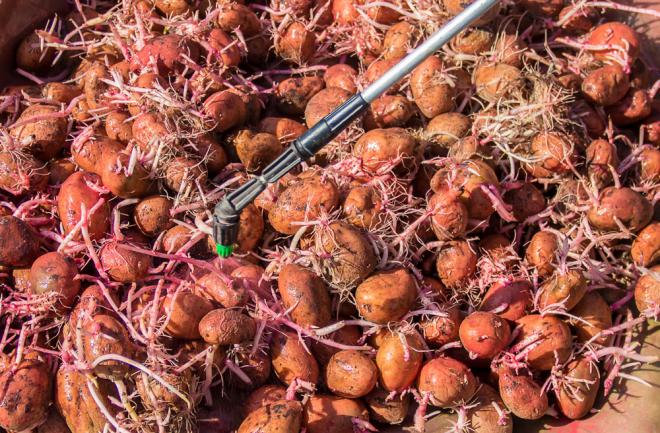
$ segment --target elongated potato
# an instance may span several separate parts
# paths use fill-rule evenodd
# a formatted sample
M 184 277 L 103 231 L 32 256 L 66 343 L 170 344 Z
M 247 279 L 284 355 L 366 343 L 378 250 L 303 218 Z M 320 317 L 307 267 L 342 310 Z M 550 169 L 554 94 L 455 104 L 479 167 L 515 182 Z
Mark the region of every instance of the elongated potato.
M 359 284 L 373 272 L 378 262 L 372 244 L 363 232 L 357 228 L 342 221 L 337 221 L 330 224 L 327 231 L 322 233 L 319 239 L 321 249 L 330 256 L 325 262 L 327 275 L 333 284 L 342 287 L 353 287 Z
M 563 380 L 559 380 L 559 388 L 554 390 L 557 398 L 557 404 L 561 412 L 570 419 L 580 419 L 587 415 L 594 405 L 598 392 L 600 384 L 600 376 L 598 365 L 592 361 L 583 357 L 572 361 L 564 368 L 563 375 Z
M 278 289 L 285 307 L 289 311 L 293 321 L 302 326 L 316 326 L 321 327 L 327 325 L 331 318 L 331 301 L 328 289 L 323 280 L 312 271 L 295 264 L 287 264 L 281 270 L 278 279 Z
M 503 369 L 506 371 L 500 371 L 498 383 L 499 393 L 506 407 L 516 416 L 523 419 L 532 420 L 539 419 L 544 415 L 548 408 L 548 402 L 547 393 L 541 392 L 541 388 L 528 374 L 528 372 L 522 371 L 518 374 L 512 370 L 508 369 Z
M 289 386 L 295 379 L 299 379 L 313 383 L 317 383 L 319 376 L 319 369 L 318 364 L 314 357 L 307 350 L 299 339 L 298 335 L 291 333 L 276 333 L 273 337 L 272 346 L 272 366 L 275 373 L 280 380 Z
M 549 315 L 544 316 L 533 314 L 522 317 L 516 322 L 519 327 L 519 334 L 512 347 L 515 351 L 528 349 L 525 359 L 531 368 L 539 370 L 549 370 L 557 363 L 565 362 L 571 351 L 572 337 L 569 327 L 561 320 L 556 317 Z
M 380 386 L 385 390 L 389 392 L 395 391 L 400 392 L 406 389 L 413 383 L 419 372 L 423 361 L 423 355 L 421 351 L 424 347 L 422 337 L 415 331 L 408 333 L 392 333 L 385 330 L 385 334 L 378 348 L 376 356 L 376 364 L 378 368 Z
M 577 270 L 569 270 L 564 273 L 556 272 L 550 277 L 539 287 L 538 304 L 539 309 L 543 310 L 551 306 L 563 306 L 566 310 L 570 310 L 577 305 L 585 294 L 587 289 L 587 282 L 581 271 Z

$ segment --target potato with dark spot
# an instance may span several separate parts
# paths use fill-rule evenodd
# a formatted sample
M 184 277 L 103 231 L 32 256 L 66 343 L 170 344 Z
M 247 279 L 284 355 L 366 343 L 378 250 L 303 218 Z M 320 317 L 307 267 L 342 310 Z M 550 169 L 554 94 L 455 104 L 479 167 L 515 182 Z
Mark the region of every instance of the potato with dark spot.
M 430 404 L 443 408 L 447 408 L 455 405 L 463 401 L 469 401 L 475 393 L 477 386 L 477 380 L 470 369 L 459 361 L 449 357 L 442 356 L 434 359 L 427 362 L 423 365 L 418 378 L 418 389 L 421 394 L 428 393 Z
M 273 340 L 271 344 L 271 350 L 272 366 L 275 373 L 278 378 L 287 385 L 290 385 L 296 378 L 316 384 L 319 378 L 319 367 L 317 362 L 302 343 L 299 336 L 293 333 L 279 332 L 273 335 Z
M 590 179 L 598 189 L 611 185 L 613 181 L 612 171 L 618 167 L 620 161 L 617 154 L 617 150 L 615 145 L 606 140 L 600 139 L 592 141 L 586 149 L 586 158 L 588 174 Z
M 40 246 L 38 236 L 34 229 L 24 221 L 14 216 L 0 216 L 0 266 L 20 267 L 30 265 L 39 253 Z
M 238 157 L 245 167 L 248 172 L 257 172 L 263 169 L 282 153 L 283 146 L 276 136 L 268 133 L 255 133 L 249 130 L 241 130 L 234 139 L 234 144 Z
M 87 140 L 81 142 L 75 146 L 71 146 L 71 151 L 73 160 L 80 168 L 88 172 L 100 175 L 102 167 L 104 154 L 116 155 L 125 149 L 125 146 L 120 142 L 101 135 L 101 136 L 94 135 Z
M 133 137 L 132 127 L 133 123 L 129 115 L 120 111 L 113 111 L 106 116 L 105 121 L 105 132 L 110 139 L 118 141 L 126 145 Z
M 329 395 L 317 394 L 309 398 L 304 408 L 304 423 L 307 433 L 354 433 L 353 418 L 358 418 L 365 421 L 369 419 L 368 412 L 362 403 L 358 400 L 347 399 Z
M 382 201 L 375 190 L 369 186 L 356 186 L 351 189 L 344 200 L 342 207 L 343 212 L 346 219 L 352 225 L 366 229 L 377 226 L 381 222 L 382 216 Z
M 634 262 L 639 266 L 648 267 L 654 265 L 660 261 L 660 222 L 652 222 L 643 229 L 633 241 L 630 252 Z
M 436 236 L 440 240 L 450 240 L 464 235 L 467 229 L 468 221 L 468 210 L 466 205 L 459 199 L 458 194 L 447 189 L 447 190 L 435 193 L 428 199 L 427 209 L 431 214 L 431 226 Z
M 487 312 L 477 311 L 468 315 L 461 323 L 459 330 L 460 341 L 465 349 L 472 355 L 479 359 L 492 359 L 504 349 L 509 343 L 511 335 L 510 329 L 508 323 L 501 317 L 493 313 Z
M 342 221 L 335 221 L 329 225 L 327 231 L 322 232 L 319 239 L 321 249 L 330 255 L 325 261 L 326 271 L 331 281 L 335 284 L 342 287 L 351 287 L 360 283 L 373 272 L 377 264 L 377 260 L 372 244 L 363 232 L 355 227 Z
M 369 108 L 365 115 L 363 122 L 365 129 L 400 127 L 404 127 L 415 113 L 413 105 L 404 95 L 383 95 L 371 103 Z
M 143 253 L 131 250 L 127 247 L 130 243 L 114 240 L 104 244 L 99 252 L 99 258 L 102 268 L 112 280 L 119 282 L 128 283 L 140 281 L 147 276 L 148 271 L 152 265 L 153 261 L 151 256 Z
M 411 399 L 409 394 L 397 396 L 391 399 L 388 398 L 390 393 L 381 388 L 377 388 L 365 397 L 364 400 L 369 410 L 372 420 L 378 423 L 393 425 L 397 425 L 402 424 L 408 415 Z
M 171 200 L 164 196 L 155 195 L 147 197 L 141 200 L 136 205 L 133 212 L 133 217 L 137 226 L 141 232 L 148 236 L 153 237 L 158 235 L 162 232 L 174 226 L 170 212 L 172 208 L 173 204 Z
M 630 85 L 628 76 L 618 64 L 613 64 L 604 66 L 591 72 L 583 81 L 581 87 L 582 93 L 587 100 L 592 103 L 604 106 L 609 106 L 613 105 L 624 98 L 629 89 Z
M 550 308 L 557 308 L 559 305 L 569 311 L 578 304 L 587 291 L 587 281 L 582 272 L 578 270 L 568 270 L 564 272 L 557 271 L 542 283 L 538 290 L 538 309 L 543 310 Z
M 503 197 L 504 201 L 512 207 L 511 212 L 518 221 L 523 221 L 527 218 L 537 214 L 546 208 L 546 200 L 542 193 L 533 183 L 525 182 L 518 188 L 512 189 L 506 192 Z
M 355 294 L 355 301 L 361 317 L 369 321 L 380 324 L 384 324 L 401 319 L 412 307 L 417 296 L 416 282 L 412 275 L 404 268 L 378 272 L 361 283 L 357 288 Z
M 462 319 L 460 311 L 457 307 L 449 304 L 440 305 L 441 312 L 445 312 L 445 315 L 432 316 L 427 319 L 423 319 L 420 323 L 420 329 L 426 342 L 435 347 L 441 347 L 448 343 L 454 342 L 459 340 L 459 329 Z
M 285 400 L 287 388 L 280 385 L 265 385 L 256 389 L 248 396 L 243 404 L 242 412 L 246 418 L 251 413 L 256 410 L 281 400 Z
M 477 256 L 467 241 L 463 240 L 454 240 L 446 243 L 439 251 L 436 261 L 436 269 L 440 279 L 445 286 L 450 287 L 460 286 L 469 280 L 476 273 L 477 260 Z
M 246 417 L 238 428 L 237 433 L 299 433 L 302 421 L 302 407 L 301 402 L 281 400 L 260 408 L 252 412 Z
M 26 353 L 18 365 L 0 360 L 0 403 L 0 427 L 12 431 L 27 431 L 37 427 L 45 421 L 48 415 L 48 408 L 51 403 L 51 396 L 52 384 L 48 366 L 38 358 L 35 353 Z
M 511 281 L 505 281 L 497 282 L 491 286 L 484 296 L 479 310 L 488 311 L 493 311 L 497 310 L 497 314 L 502 318 L 511 321 L 515 321 L 526 315 L 532 305 L 532 286 L 528 281 L 522 280 L 515 280 Z
M 305 327 L 313 326 L 322 327 L 330 323 L 332 305 L 328 288 L 323 280 L 312 271 L 295 264 L 286 264 L 280 271 L 278 279 L 278 288 L 284 306 L 289 313 L 293 321 L 299 325 Z
M 625 97 L 613 105 L 609 106 L 607 111 L 614 124 L 621 127 L 632 125 L 648 117 L 652 112 L 652 102 L 646 89 L 631 89 Z
M 282 81 L 277 85 L 275 93 L 275 102 L 277 109 L 285 115 L 296 116 L 304 114 L 306 106 L 312 97 L 324 88 L 324 80 L 318 76 L 304 76 L 288 78 Z
M 583 320 L 571 320 L 578 341 L 582 343 L 589 341 L 598 334 L 612 326 L 612 312 L 609 305 L 597 291 L 592 291 L 585 294 L 581 301 L 575 307 L 571 309 L 570 313 Z M 612 337 L 611 335 L 601 335 L 592 341 L 593 344 L 599 344 L 605 346 L 610 344 Z
M 341 397 L 356 399 L 367 395 L 375 387 L 378 377 L 378 371 L 376 365 L 368 356 L 361 352 L 353 350 L 342 350 L 332 356 L 325 368 L 325 382 L 328 388 L 335 394 Z
M 454 106 L 455 89 L 450 85 L 450 81 L 445 75 L 444 70 L 445 66 L 440 58 L 435 56 L 429 57 L 413 70 L 410 77 L 410 86 L 415 103 L 424 116 L 428 118 L 433 118 L 443 113 L 451 111 Z
M 556 255 L 559 248 L 559 241 L 556 235 L 549 231 L 543 230 L 534 234 L 526 249 L 525 256 L 528 263 L 535 267 L 540 277 L 546 277 L 552 274 L 557 266 L 557 259 Z
M 651 268 L 649 273 L 642 275 L 636 282 L 634 293 L 635 302 L 638 309 L 641 312 L 651 309 L 658 308 L 660 305 L 660 277 L 656 277 L 660 272 L 660 265 L 656 265 Z
M 566 366 L 562 372 L 563 380 L 559 380 L 559 388 L 555 389 L 555 393 L 559 409 L 568 419 L 580 419 L 587 415 L 593 407 L 597 396 L 600 385 L 600 376 L 598 365 L 585 357 L 581 357 L 572 361 Z
M 518 335 L 512 347 L 513 352 L 524 350 L 531 344 L 532 349 L 526 352 L 526 356 L 527 364 L 533 369 L 546 371 L 551 369 L 557 362 L 561 364 L 568 358 L 571 352 L 572 338 L 569 327 L 561 320 L 554 316 L 549 315 L 543 316 L 535 314 L 531 314 L 521 318 L 516 321 L 519 331 Z
M 382 388 L 389 392 L 400 392 L 406 389 L 412 385 L 419 372 L 422 365 L 423 359 L 424 342 L 420 334 L 415 331 L 407 333 L 393 333 L 388 330 L 384 330 L 384 335 L 376 353 L 376 363 L 379 375 L 379 383 Z
M 50 252 L 41 256 L 34 261 L 30 270 L 30 289 L 32 293 L 52 297 L 53 306 L 59 311 L 65 310 L 71 307 L 80 291 L 80 280 L 75 278 L 78 274 L 78 269 L 73 259 L 58 252 Z
M 509 368 L 504 368 L 504 371 L 500 371 L 498 383 L 499 393 L 506 407 L 516 416 L 523 419 L 534 420 L 541 418 L 548 409 L 548 401 L 547 394 L 541 391 L 541 387 L 531 378 L 528 372 L 520 370 L 519 374 Z
M 620 231 L 617 220 L 625 227 L 633 232 L 637 232 L 644 228 L 651 220 L 653 216 L 653 206 L 643 195 L 629 188 L 625 187 L 618 188 L 614 187 L 608 187 L 601 191 L 598 201 L 587 211 L 587 217 L 590 224 L 597 229 L 607 231 Z
M 133 359 L 136 355 L 136 349 L 131 340 L 125 325 L 111 314 L 97 314 L 86 320 L 82 324 L 81 334 L 83 335 L 82 344 L 83 358 L 85 362 L 92 363 L 100 357 L 106 355 L 118 355 Z M 98 364 L 93 370 L 95 375 L 108 379 L 127 374 L 129 370 L 129 366 L 122 362 L 112 359 Z
M 229 309 L 216 309 L 209 312 L 203 317 L 199 323 L 199 333 L 206 342 L 210 344 L 225 346 L 237 344 L 250 340 L 254 337 L 256 330 L 256 325 L 255 320 L 237 310 Z
M 477 94 L 488 102 L 495 102 L 499 99 L 507 96 L 519 90 L 523 87 L 523 79 L 521 71 L 514 66 L 502 63 L 484 63 L 477 67 L 473 75 L 473 81 L 476 87 Z
M 457 34 L 451 41 L 451 48 L 458 53 L 470 55 L 479 55 L 488 51 L 492 45 L 495 38 L 494 32 L 483 28 L 468 27 Z
M 67 131 L 67 121 L 65 117 L 57 116 L 51 116 L 59 111 L 58 107 L 50 105 L 41 105 L 35 104 L 29 106 L 24 110 L 16 121 L 19 126 L 12 126 L 9 130 L 10 134 L 14 141 L 16 148 L 28 153 L 41 160 L 47 161 L 57 155 L 65 146 L 65 142 Z M 38 119 L 43 116 L 49 116 L 44 119 Z
M 208 313 L 214 309 L 213 304 L 206 299 L 189 292 L 182 292 L 178 293 L 168 294 L 163 303 L 163 309 L 165 313 L 169 318 L 166 327 L 166 331 L 171 335 L 176 338 L 192 340 L 202 338 L 198 328 L 201 321 Z
M 375 173 L 387 167 L 395 168 L 397 172 L 404 172 L 412 169 L 416 164 L 418 150 L 415 138 L 407 131 L 401 128 L 389 128 L 385 129 L 374 129 L 367 132 L 360 137 L 355 144 L 353 150 L 353 155 L 361 160 L 362 166 L 368 171 Z
M 93 398 L 88 386 L 88 378 L 74 367 L 69 365 L 61 365 L 57 371 L 56 380 L 55 405 L 58 411 L 63 417 L 72 433 L 87 433 L 103 431 L 104 427 L 107 423 L 107 419 Z M 116 410 L 109 401 L 109 397 L 115 397 L 116 389 L 112 382 L 98 378 L 96 392 L 100 397 L 100 402 L 114 414 Z
M 307 104 L 304 114 L 306 126 L 310 128 L 320 121 L 324 117 L 332 112 L 336 108 L 349 99 L 352 95 L 352 93 L 342 88 L 336 87 L 327 87 L 314 95 Z

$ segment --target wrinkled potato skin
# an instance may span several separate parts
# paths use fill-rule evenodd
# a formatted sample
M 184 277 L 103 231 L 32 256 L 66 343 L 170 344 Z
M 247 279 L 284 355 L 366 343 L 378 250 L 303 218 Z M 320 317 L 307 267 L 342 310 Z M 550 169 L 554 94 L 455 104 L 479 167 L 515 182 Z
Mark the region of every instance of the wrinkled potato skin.
M 197 280 L 196 283 L 199 287 L 199 291 L 203 296 L 216 302 L 226 308 L 238 307 L 247 304 L 249 298 L 249 294 L 243 287 L 233 284 L 228 284 L 218 275 L 211 271 Z
M 308 353 L 300 341 L 298 335 L 290 333 L 276 333 L 273 337 L 271 348 L 272 366 L 275 373 L 280 380 L 289 386 L 296 378 L 316 384 L 319 378 L 319 367 L 317 362 L 312 355 Z
M 526 280 L 519 280 L 517 281 L 510 281 L 498 282 L 492 285 L 486 293 L 481 304 L 480 309 L 486 311 L 494 310 L 503 304 L 507 305 L 506 309 L 497 313 L 501 318 L 512 321 L 516 321 L 525 315 L 531 307 L 532 303 L 531 285 Z
M 39 252 L 40 245 L 37 234 L 32 227 L 19 218 L 12 216 L 0 216 L 0 265 L 5 266 L 20 267 L 30 265 Z
M 540 386 L 536 383 L 523 371 L 519 376 L 512 371 L 508 371 L 500 372 L 498 384 L 499 388 L 499 393 L 506 407 L 516 416 L 523 419 L 532 420 L 539 419 L 544 415 L 548 408 L 548 399 L 546 393 L 542 393 Z
M 376 364 L 378 368 L 380 386 L 385 390 L 389 392 L 395 391 L 399 392 L 407 388 L 412 385 L 420 370 L 423 360 L 423 355 L 421 351 L 424 347 L 422 337 L 416 332 L 404 334 L 402 338 L 399 334 L 394 334 L 386 331 L 385 335 L 377 350 L 376 359 Z M 405 341 L 408 347 L 409 358 L 406 360 L 406 352 L 402 342 Z
M 30 285 L 32 293 L 41 294 L 47 294 L 54 293 L 58 296 L 55 304 L 58 309 L 61 308 L 67 309 L 71 307 L 80 291 L 80 280 L 74 278 L 78 275 L 78 269 L 73 259 L 58 252 L 49 252 L 36 259 L 33 263 L 30 272 Z
M 621 127 L 629 126 L 638 122 L 649 116 L 652 112 L 652 102 L 649 97 L 648 92 L 644 89 L 631 89 L 627 96 L 615 104 L 609 107 L 608 113 L 612 119 L 614 124 Z
M 162 232 L 169 229 L 174 226 L 170 212 L 172 208 L 173 204 L 171 200 L 164 196 L 150 196 L 141 200 L 135 207 L 133 214 L 134 219 L 137 226 L 141 232 L 148 236 L 153 237 L 158 235 Z
M 315 47 L 315 38 L 314 33 L 306 29 L 302 23 L 297 22 L 293 22 L 282 33 L 276 45 L 276 51 L 282 59 L 296 63 L 305 63 L 314 55 Z
M 409 395 L 398 396 L 392 399 L 388 400 L 389 392 L 379 388 L 377 388 L 365 397 L 364 400 L 370 412 L 371 418 L 373 421 L 384 424 L 395 425 L 401 424 L 406 418 L 408 414 L 411 399 Z
M 269 405 L 261 407 L 248 415 L 243 421 L 238 429 L 237 433 L 286 433 L 297 432 L 301 429 L 302 413 L 303 409 L 300 402 L 292 401 L 280 400 Z
M 368 394 L 375 387 L 378 377 L 378 371 L 374 362 L 366 355 L 361 352 L 353 350 L 343 350 L 334 354 L 326 366 L 325 377 L 325 382 L 328 388 L 335 394 L 341 397 L 350 398 L 359 398 Z
M 540 343 L 528 352 L 527 358 L 527 362 L 530 367 L 537 370 L 550 370 L 555 363 L 556 357 L 560 363 L 564 362 L 570 354 L 572 339 L 571 333 L 569 327 L 561 320 L 553 316 L 543 316 L 532 314 L 523 317 L 516 321 L 519 326 L 520 331 L 514 344 L 520 341 L 539 338 Z
M 357 307 L 362 318 L 380 324 L 386 324 L 391 321 L 395 321 L 403 317 L 412 307 L 417 296 L 416 284 L 412 275 L 404 269 L 399 269 L 379 272 L 368 278 L 357 287 L 355 297 Z
M 421 322 L 420 327 L 425 340 L 432 346 L 440 347 L 445 344 L 459 340 L 459 329 L 462 319 L 460 311 L 457 307 L 447 304 L 441 307 L 447 313 L 448 317 L 439 316 L 430 318 Z
M 538 272 L 540 277 L 546 277 L 552 274 L 556 267 L 556 253 L 559 247 L 557 236 L 549 231 L 540 231 L 535 234 L 527 247 L 525 255 L 527 262 L 534 266 Z
M 460 33 L 451 40 L 451 45 L 452 49 L 461 54 L 475 55 L 479 55 L 488 51 L 492 45 L 495 37 L 494 33 L 486 29 L 472 27 L 468 27 L 460 32 Z
M 618 231 L 619 227 L 615 221 L 615 217 L 619 219 L 623 225 L 633 232 L 637 232 L 644 228 L 651 220 L 653 216 L 653 208 L 650 202 L 641 194 L 629 188 L 625 187 L 618 188 L 614 187 L 608 187 L 601 191 L 598 203 L 591 207 L 587 214 L 588 219 L 591 225 L 600 230 L 611 231 Z
M 467 401 L 472 397 L 476 390 L 477 386 L 477 380 L 470 369 L 462 363 L 452 358 L 442 356 L 431 360 L 425 363 L 420 372 L 418 380 L 418 388 L 421 393 L 430 392 L 430 403 L 435 406 L 441 407 L 449 407 L 461 401 Z
M 364 118 L 364 125 L 367 130 L 371 129 L 380 128 L 402 127 L 406 125 L 414 113 L 413 105 L 404 95 L 384 95 L 372 102 Z
M 559 390 L 555 390 L 555 394 L 557 398 L 557 404 L 561 412 L 569 419 L 580 419 L 587 415 L 594 405 L 598 392 L 600 384 L 600 374 L 597 365 L 585 358 L 580 358 L 570 362 L 564 370 L 563 374 L 568 380 L 575 379 L 572 383 L 571 388 L 576 392 L 577 398 L 573 392 L 569 392 L 561 383 Z M 582 382 L 586 380 L 593 383 Z
M 283 147 L 281 143 L 275 135 L 267 133 L 254 133 L 248 130 L 240 131 L 234 142 L 235 147 L 239 158 L 248 172 L 257 172 L 262 170 L 270 163 L 282 153 Z
M 202 338 L 199 329 L 199 325 L 202 319 L 214 308 L 212 303 L 206 299 L 189 292 L 182 292 L 177 294 L 166 297 L 163 307 L 166 314 L 170 314 L 170 319 L 166 327 L 166 331 L 175 338 L 179 338 L 192 340 Z
M 502 420 L 492 403 L 496 403 L 501 409 L 504 409 L 504 404 L 497 391 L 487 384 L 482 384 L 475 396 L 475 407 L 468 409 L 467 417 L 475 433 L 513 433 L 513 420 L 510 414 L 503 411 L 504 415 Z
M 15 195 L 20 196 L 28 192 L 36 192 L 44 190 L 48 182 L 49 174 L 43 163 L 28 155 L 21 159 L 20 161 L 8 152 L 0 152 L 0 189 L 4 190 Z
M 108 114 L 105 119 L 105 132 L 110 139 L 118 141 L 126 145 L 133 137 L 132 126 L 133 122 L 127 120 L 131 117 L 129 115 L 118 111 L 115 111 Z
M 253 338 L 256 332 L 256 322 L 250 317 L 243 314 L 238 310 L 224 309 L 216 309 L 209 312 L 203 317 L 199 323 L 199 333 L 205 341 L 210 344 L 225 346 L 242 343 Z
M 546 200 L 541 191 L 531 183 L 526 182 L 519 188 L 513 189 L 506 192 L 503 197 L 505 202 L 511 205 L 512 209 L 511 211 L 516 220 L 523 221 L 529 217 L 537 214 L 546 208 Z
M 48 415 L 48 408 L 51 402 L 51 394 L 52 384 L 47 365 L 32 354 L 28 355 L 14 369 L 14 365 L 0 365 L 0 388 L 2 392 L 0 396 L 0 427 L 12 431 L 25 431 L 36 427 L 44 422 Z
M 427 208 L 429 211 L 433 210 L 431 217 L 431 226 L 438 240 L 448 240 L 462 236 L 466 233 L 469 218 L 467 206 L 450 190 L 445 192 L 437 192 L 429 198 Z
M 449 241 L 439 252 L 436 261 L 436 268 L 440 279 L 445 286 L 450 287 L 458 286 L 464 283 L 476 273 L 477 260 L 477 256 L 472 250 L 469 243 L 464 240 Z
M 509 326 L 507 322 L 499 316 L 493 313 L 476 311 L 467 316 L 462 322 L 459 329 L 459 334 L 462 345 L 468 352 L 475 355 L 480 359 L 492 359 L 508 345 L 511 335 Z
M 308 433 L 354 433 L 352 418 L 356 417 L 365 420 L 369 419 L 368 412 L 362 403 L 358 400 L 347 399 L 329 395 L 322 395 L 318 394 L 311 397 L 305 405 L 304 412 L 304 424 L 307 428 Z
M 592 291 L 585 294 L 581 301 L 575 307 L 571 309 L 571 314 L 579 317 L 588 322 L 590 326 L 581 321 L 571 321 L 578 341 L 583 343 L 589 340 L 600 332 L 612 326 L 612 313 L 608 304 L 597 291 Z M 608 345 L 611 340 L 611 336 L 602 335 L 593 341 L 594 344 Z
M 653 275 L 649 273 L 641 276 L 636 283 L 634 294 L 636 306 L 640 312 L 660 305 L 660 280 L 653 277 Z M 650 270 L 655 273 L 660 273 L 660 265 L 655 265 Z
M 294 322 L 303 327 L 313 326 L 322 327 L 328 324 L 331 320 L 332 306 L 329 291 L 323 280 L 312 271 L 295 264 L 287 264 L 281 270 L 278 279 L 278 289 L 284 305 Z
M 587 281 L 580 270 L 569 270 L 565 273 L 555 273 L 542 284 L 539 289 L 540 293 L 538 300 L 538 307 L 542 310 L 547 308 L 552 305 L 561 303 L 568 311 L 577 305 L 585 294 L 587 289 Z
M 377 258 L 371 244 L 362 231 L 342 221 L 337 221 L 330 224 L 328 232 L 321 235 L 321 248 L 333 257 L 326 262 L 331 270 L 330 277 L 335 284 L 343 286 L 354 286 L 360 283 L 374 271 L 377 263 Z
M 584 79 L 581 87 L 582 93 L 589 102 L 605 106 L 609 106 L 613 105 L 622 99 L 628 91 L 630 86 L 628 76 L 617 63 L 612 65 L 607 65 L 593 71 Z
M 324 337 L 338 343 L 351 346 L 356 346 L 360 345 L 360 338 L 363 336 L 360 328 L 354 325 L 347 325 Z M 319 365 L 323 366 L 327 365 L 332 357 L 333 356 L 340 351 L 340 349 L 314 340 L 311 344 L 311 348 L 316 359 Z
M 652 222 L 641 231 L 632 243 L 631 251 L 631 255 L 634 261 L 638 266 L 649 267 L 656 264 L 660 261 L 660 222 Z
M 342 206 L 343 213 L 349 223 L 355 226 L 367 229 L 380 223 L 381 219 L 382 202 L 374 189 L 368 186 L 356 186 L 349 191 Z

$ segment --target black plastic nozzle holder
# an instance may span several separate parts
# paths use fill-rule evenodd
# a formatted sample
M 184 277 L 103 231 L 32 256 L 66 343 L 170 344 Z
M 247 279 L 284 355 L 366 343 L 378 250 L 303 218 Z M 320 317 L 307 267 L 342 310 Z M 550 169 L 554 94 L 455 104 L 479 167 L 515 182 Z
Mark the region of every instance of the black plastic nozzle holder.
M 241 211 L 251 203 L 268 185 L 277 181 L 299 164 L 314 155 L 335 137 L 363 112 L 367 109 L 369 105 L 360 94 L 356 94 L 341 105 L 298 138 L 275 160 L 264 169 L 260 175 L 253 178 L 235 190 L 229 193 L 214 209 L 214 218 L 213 233 L 216 244 L 224 246 L 231 246 L 235 244 L 238 236 L 239 220 Z

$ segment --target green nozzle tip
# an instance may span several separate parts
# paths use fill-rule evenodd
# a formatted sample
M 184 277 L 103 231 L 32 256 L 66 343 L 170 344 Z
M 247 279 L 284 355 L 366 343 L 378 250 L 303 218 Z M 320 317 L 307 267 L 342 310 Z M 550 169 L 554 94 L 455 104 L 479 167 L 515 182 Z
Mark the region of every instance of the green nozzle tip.
M 233 252 L 233 246 L 229 246 L 218 244 L 216 244 L 216 249 L 219 256 L 225 258 L 229 257 Z

